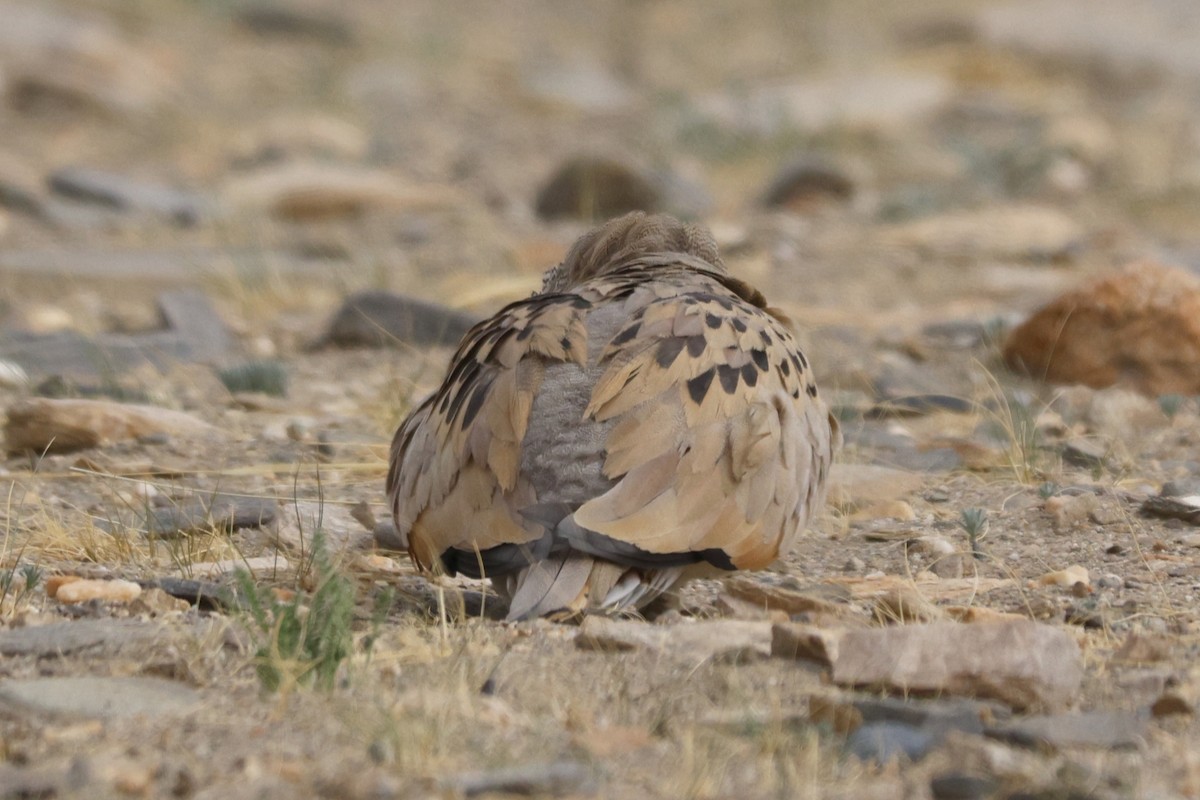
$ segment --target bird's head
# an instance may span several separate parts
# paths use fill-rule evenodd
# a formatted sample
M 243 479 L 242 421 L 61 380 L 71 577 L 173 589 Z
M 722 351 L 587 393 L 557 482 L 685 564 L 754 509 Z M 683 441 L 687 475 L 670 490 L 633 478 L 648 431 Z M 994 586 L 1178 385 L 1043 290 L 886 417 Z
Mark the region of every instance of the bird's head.
M 727 272 L 711 233 L 703 226 L 680 221 L 668 215 L 649 215 L 643 212 L 632 212 L 608 222 L 584 235 L 571 248 L 561 263 L 545 273 L 541 294 L 567 291 L 587 281 L 616 271 L 635 259 L 650 254 L 682 253 L 703 262 L 705 269 L 723 275 Z

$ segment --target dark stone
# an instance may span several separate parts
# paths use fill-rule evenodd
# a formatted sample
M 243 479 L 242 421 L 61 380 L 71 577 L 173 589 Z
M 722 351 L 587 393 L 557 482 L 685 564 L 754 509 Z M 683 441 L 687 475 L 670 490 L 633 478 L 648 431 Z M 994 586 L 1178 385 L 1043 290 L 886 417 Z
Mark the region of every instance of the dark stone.
M 1148 515 L 1168 519 L 1175 519 L 1194 524 L 1200 524 L 1200 505 L 1182 501 L 1173 497 L 1160 496 L 1147 498 L 1143 503 L 1141 508 L 1142 512 Z
M 173 597 L 185 600 L 202 610 L 211 611 L 227 610 L 236 606 L 232 592 L 219 584 L 207 581 L 169 577 L 164 577 L 149 581 L 139 582 L 144 588 L 155 587 Z
M 597 222 L 638 210 L 649 212 L 666 210 L 662 194 L 652 177 L 616 160 L 594 157 L 575 157 L 559 167 L 538 192 L 535 206 L 537 214 L 544 219 L 573 218 Z
M 862 725 L 851 734 L 847 741 L 847 749 L 853 754 L 863 761 L 873 761 L 882 764 L 902 755 L 911 761 L 918 761 L 930 752 L 937 744 L 939 737 L 933 733 L 909 724 L 894 722 L 874 722 Z
M 931 793 L 934 800 L 985 800 L 993 796 L 999 787 L 996 781 L 989 778 L 973 776 L 960 773 L 948 773 L 932 777 L 930 784 Z
M 406 537 L 401 536 L 391 519 L 376 521 L 373 527 L 373 536 L 376 546 L 387 550 L 408 551 L 408 543 Z
M 971 413 L 977 408 L 971 400 L 960 397 L 942 394 L 914 394 L 889 397 L 879 402 L 865 413 L 868 418 L 883 418 L 905 416 L 918 416 L 943 411 L 955 413 Z
M 1200 524 L 1200 503 L 1187 499 L 1200 496 L 1200 481 L 1191 479 L 1164 482 L 1159 496 L 1147 498 L 1142 505 L 1142 512 L 1148 515 L 1169 519 L 1176 519 L 1195 524 Z
M 151 509 L 146 520 L 145 532 L 150 536 L 160 538 L 171 538 L 211 529 L 229 531 L 250 527 L 260 527 L 272 524 L 275 520 L 278 507 L 277 501 L 270 498 L 243 497 L 218 493 L 213 495 L 199 496 L 175 505 Z
M 1063 445 L 1062 455 L 1065 462 L 1088 469 L 1103 467 L 1108 458 L 1108 448 L 1100 442 L 1083 439 L 1074 439 Z
M 762 201 L 765 206 L 771 208 L 786 208 L 799 211 L 807 210 L 823 202 L 845 203 L 851 201 L 856 190 L 853 181 L 842 171 L 836 167 L 818 160 L 806 159 L 789 164 L 779 171 L 766 190 Z
M 204 203 L 198 196 L 185 191 L 162 185 L 140 182 L 118 174 L 88 168 L 68 167 L 53 173 L 48 180 L 51 190 L 60 195 L 77 201 L 99 205 L 121 212 L 141 212 L 168 219 L 180 225 L 188 226 L 196 224 L 204 215 Z
M 305 10 L 296 7 L 292 4 L 253 3 L 237 12 L 237 21 L 241 26 L 257 35 L 308 39 L 331 45 L 349 45 L 355 42 L 355 33 L 349 22 L 332 14 Z
M 366 291 L 350 296 L 332 319 L 324 336 L 317 344 L 343 347 L 379 347 L 404 345 L 456 345 L 477 320 L 471 315 L 418 299 L 382 291 Z

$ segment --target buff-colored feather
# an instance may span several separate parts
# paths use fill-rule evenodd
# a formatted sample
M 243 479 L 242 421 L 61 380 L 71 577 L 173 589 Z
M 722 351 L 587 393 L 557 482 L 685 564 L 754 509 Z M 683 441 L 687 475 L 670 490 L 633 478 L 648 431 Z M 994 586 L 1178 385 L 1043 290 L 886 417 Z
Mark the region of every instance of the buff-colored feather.
M 669 218 L 632 213 L 584 236 L 546 277 L 542 293 L 509 306 L 471 330 L 455 353 L 442 386 L 403 423 L 393 442 L 387 487 L 397 525 L 419 567 L 487 575 L 510 598 L 512 618 L 593 610 L 608 612 L 636 609 L 698 570 L 764 567 L 788 550 L 820 506 L 837 433 L 785 318 L 769 309 L 761 293 L 728 274 L 707 231 Z

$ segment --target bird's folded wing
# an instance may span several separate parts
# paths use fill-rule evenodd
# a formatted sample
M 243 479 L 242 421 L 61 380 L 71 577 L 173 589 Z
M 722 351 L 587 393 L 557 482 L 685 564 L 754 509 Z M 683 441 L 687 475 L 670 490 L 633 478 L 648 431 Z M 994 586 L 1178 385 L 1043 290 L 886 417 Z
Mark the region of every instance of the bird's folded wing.
M 809 366 L 790 331 L 772 314 L 714 288 L 703 288 L 656 300 L 635 311 L 600 355 L 606 368 L 595 387 L 586 413 L 598 421 L 616 421 L 606 444 L 605 474 L 619 482 L 604 494 L 580 506 L 573 518 L 581 527 L 654 553 L 721 550 L 737 568 L 760 568 L 774 560 L 818 508 L 832 450 L 830 421 L 824 405 L 817 397 Z
M 515 509 L 534 503 L 533 490 L 519 478 L 520 450 L 545 364 L 556 361 L 587 362 L 587 335 L 583 320 L 590 303 L 575 295 L 558 294 L 539 296 L 515 303 L 468 332 L 452 359 L 450 370 L 442 386 L 405 421 L 393 439 L 387 488 L 399 531 L 409 536 L 410 551 L 419 564 L 429 569 L 448 548 L 480 551 L 503 544 L 522 544 L 539 538 L 544 532 L 539 524 L 523 521 Z

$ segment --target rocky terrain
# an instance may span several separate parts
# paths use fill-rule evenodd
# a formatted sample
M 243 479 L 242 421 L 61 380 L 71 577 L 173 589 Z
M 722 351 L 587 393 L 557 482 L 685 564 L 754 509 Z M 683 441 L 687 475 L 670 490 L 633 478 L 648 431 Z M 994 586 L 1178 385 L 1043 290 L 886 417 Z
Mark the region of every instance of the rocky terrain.
M 1200 613 L 1200 11 L 1189 0 L 1083 0 L 687 3 L 675 0 L 533 3 L 0 0 L 0 389 L 5 451 L 0 474 L 0 794 L 6 797 L 474 797 L 1187 798 L 1200 796 Z M 709 224 L 730 266 L 793 317 L 844 433 L 828 509 L 793 554 L 769 571 L 692 584 L 648 619 L 503 625 L 500 602 L 475 582 L 417 576 L 387 523 L 382 494 L 389 436 L 415 400 L 435 386 L 455 340 L 472 321 L 527 293 L 591 223 L 633 208 L 666 211 Z

